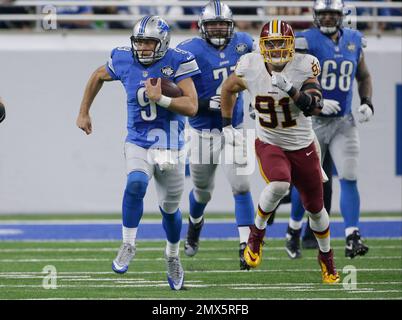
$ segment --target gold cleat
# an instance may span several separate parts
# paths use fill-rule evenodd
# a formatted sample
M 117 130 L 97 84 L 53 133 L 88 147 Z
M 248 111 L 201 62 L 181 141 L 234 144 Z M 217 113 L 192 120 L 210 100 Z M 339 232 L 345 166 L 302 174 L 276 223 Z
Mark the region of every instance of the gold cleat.
M 318 257 L 318 261 L 321 268 L 322 278 L 323 283 L 328 284 L 333 284 L 338 283 L 340 282 L 340 278 L 339 274 L 336 270 L 335 263 L 334 265 L 333 253 L 332 248 L 328 253 L 324 253 L 320 251 L 319 252 Z
M 262 247 L 264 243 L 263 240 L 265 233 L 265 229 L 260 230 L 253 225 L 250 229 L 251 229 L 250 234 L 247 245 L 244 251 L 244 257 L 245 261 L 250 268 L 255 268 L 261 264 L 262 258 Z

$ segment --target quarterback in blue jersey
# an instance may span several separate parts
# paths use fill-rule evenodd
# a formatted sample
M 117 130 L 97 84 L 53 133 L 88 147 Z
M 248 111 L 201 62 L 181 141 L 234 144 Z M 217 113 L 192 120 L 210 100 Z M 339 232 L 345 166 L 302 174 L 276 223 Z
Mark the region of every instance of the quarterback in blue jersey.
M 344 7 L 343 0 L 316 0 L 314 4 L 314 19 L 316 27 L 311 28 L 296 35 L 296 48 L 318 57 L 322 70 L 319 80 L 323 91 L 324 105 L 320 115 L 313 118 L 313 128 L 320 144 L 322 155 L 329 151 L 338 172 L 340 184 L 340 209 L 344 220 L 346 241 L 345 256 L 352 258 L 358 255 L 365 255 L 368 251 L 368 247 L 362 242 L 358 227 L 360 211 L 360 199 L 357 184 L 358 161 L 359 151 L 359 136 L 352 110 L 353 81 L 356 77 L 361 103 L 357 110 L 358 119 L 360 123 L 369 121 L 375 112 L 371 101 L 372 93 L 372 81 L 364 58 L 363 49 L 365 45 L 365 39 L 359 31 L 342 27 Z M 292 259 L 300 256 L 299 239 L 304 209 L 301 205 L 296 189 L 292 193 L 292 211 L 287 236 L 287 252 Z
M 157 16 L 147 16 L 135 23 L 131 40 L 132 47 L 122 47 L 114 49 L 108 62 L 93 73 L 86 87 L 76 125 L 88 134 L 92 132 L 89 110 L 94 99 L 105 81 L 120 80 L 127 92 L 127 127 L 128 133 L 125 145 L 125 153 L 127 172 L 127 182 L 122 204 L 123 227 L 122 225 L 123 243 L 111 267 L 117 273 L 125 273 L 135 253 L 135 242 L 138 226 L 143 213 L 143 201 L 150 178 L 154 177 L 159 203 L 159 208 L 162 214 L 162 222 L 167 238 L 167 243 L 165 253 L 167 268 L 168 283 L 174 291 L 183 288 L 184 272 L 179 259 L 179 247 L 182 218 L 179 205 L 184 186 L 185 161 L 184 140 L 184 116 L 194 116 L 198 109 L 197 94 L 191 77 L 200 72 L 193 55 L 185 51 L 169 48 L 170 36 L 170 28 L 164 20 Z M 175 82 L 182 92 L 182 96 L 174 98 L 163 95 L 161 88 L 161 78 Z M 158 78 L 156 82 L 152 83 L 151 78 Z
M 223 146 L 222 141 L 222 119 L 220 109 L 220 96 L 222 84 L 227 77 L 234 71 L 238 59 L 243 55 L 253 50 L 253 39 L 247 33 L 239 32 L 234 32 L 234 23 L 231 10 L 227 5 L 216 0 L 208 3 L 202 10 L 198 23 L 201 36 L 183 42 L 177 47 L 194 54 L 201 73 L 194 77 L 194 81 L 198 94 L 199 110 L 196 116 L 188 118 L 191 127 L 190 158 L 190 175 L 194 184 L 194 189 L 189 193 L 190 208 L 189 227 L 184 248 L 186 256 L 194 256 L 198 251 L 200 234 L 204 221 L 203 217 L 205 208 L 211 198 L 214 185 L 215 174 Z M 236 174 L 236 170 L 247 165 L 229 164 L 225 160 L 224 171 L 230 183 L 235 202 L 235 213 L 240 239 L 240 269 L 249 269 L 243 258 L 243 253 L 250 231 L 249 226 L 253 224 L 254 209 L 247 175 Z M 243 97 L 241 93 L 237 98 L 232 123 L 234 127 L 240 127 L 243 122 Z

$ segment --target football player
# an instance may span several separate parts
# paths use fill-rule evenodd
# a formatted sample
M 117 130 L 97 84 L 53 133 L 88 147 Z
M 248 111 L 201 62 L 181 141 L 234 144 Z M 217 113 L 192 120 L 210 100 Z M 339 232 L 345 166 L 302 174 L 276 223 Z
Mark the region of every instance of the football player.
M 323 91 L 324 105 L 319 115 L 313 118 L 313 128 L 318 138 L 323 156 L 328 148 L 338 173 L 340 184 L 340 209 L 344 220 L 346 241 L 345 256 L 352 258 L 358 255 L 365 255 L 369 249 L 362 241 L 358 226 L 360 211 L 360 201 L 357 183 L 358 161 L 360 144 L 358 132 L 352 110 L 353 81 L 356 77 L 361 104 L 357 110 L 360 124 L 370 120 L 375 112 L 371 101 L 372 93 L 372 81 L 364 58 L 363 49 L 365 45 L 365 39 L 359 31 L 342 27 L 344 7 L 343 0 L 316 0 L 314 4 L 314 21 L 316 26 L 297 35 L 296 43 L 298 48 L 317 57 L 320 62 L 323 71 L 319 79 Z M 292 210 L 288 231 L 288 243 L 301 235 L 300 231 L 304 210 L 295 191 L 292 204 L 296 209 Z M 295 246 L 294 250 L 299 250 Z
M 255 223 L 252 227 L 244 255 L 246 263 L 251 267 L 255 268 L 261 263 L 263 242 L 267 221 L 279 202 L 287 194 L 291 182 L 299 190 L 303 204 L 310 217 L 310 225 L 317 239 L 319 246 L 318 260 L 322 271 L 322 279 L 324 283 L 336 283 L 341 280 L 334 264 L 333 251 L 330 246 L 329 218 L 323 204 L 322 170 L 310 116 L 321 112 L 321 90 L 317 77 L 320 72 L 320 64 L 314 56 L 295 53 L 294 34 L 291 26 L 284 21 L 273 20 L 263 26 L 259 40 L 260 52 L 245 54 L 239 61 L 233 74 L 224 82 L 221 93 L 223 128 L 226 143 L 238 146 L 243 145 L 243 136 L 232 125 L 233 106 L 238 92 L 248 90 L 253 105 L 256 110 L 256 120 L 257 138 L 255 142 L 256 151 L 261 173 L 267 184 L 260 196 Z
M 203 9 L 198 21 L 198 25 L 201 36 L 183 42 L 177 47 L 193 53 L 202 72 L 193 78 L 197 90 L 199 110 L 196 116 L 189 119 L 191 129 L 190 160 L 190 174 L 194 187 L 189 195 L 190 211 L 189 224 L 186 241 L 184 246 L 185 254 L 193 257 L 198 251 L 200 234 L 204 221 L 204 211 L 211 198 L 214 187 L 215 174 L 224 145 L 222 141 L 222 119 L 220 109 L 220 98 L 222 83 L 233 71 L 238 60 L 241 56 L 253 50 L 253 38 L 245 32 L 235 32 L 231 9 L 226 5 L 217 0 L 208 3 Z M 254 211 L 248 176 L 237 174 L 239 169 L 248 165 L 245 161 L 240 164 L 226 161 L 223 167 L 227 178 L 231 186 L 235 204 L 235 214 L 240 240 L 240 270 L 249 269 L 243 258 L 243 253 L 250 231 L 250 227 L 253 223 Z M 243 97 L 241 93 L 236 100 L 232 122 L 233 127 L 238 128 L 242 126 L 243 120 Z
M 122 230 L 123 242 L 111 268 L 117 273 L 125 273 L 136 251 L 135 242 L 138 226 L 143 213 L 143 201 L 150 178 L 154 177 L 159 201 L 159 208 L 162 214 L 162 223 L 167 239 L 165 254 L 167 265 L 168 283 L 173 290 L 180 290 L 183 284 L 184 274 L 179 257 L 179 247 L 182 218 L 179 205 L 184 186 L 185 155 L 184 148 L 184 116 L 194 116 L 198 110 L 197 94 L 191 77 L 200 72 L 193 55 L 184 51 L 169 48 L 170 36 L 170 26 L 159 16 L 145 16 L 134 25 L 131 41 L 131 47 L 120 47 L 113 50 L 107 64 L 98 68 L 91 77 L 86 87 L 76 125 L 88 134 L 92 132 L 91 120 L 89 110 L 94 99 L 105 81 L 120 80 L 127 92 L 127 105 L 128 119 L 127 124 L 128 134 L 125 145 L 125 153 L 127 173 L 127 182 L 123 197 L 122 212 L 123 225 Z M 161 78 L 168 79 L 176 83 L 183 93 L 182 97 L 170 98 L 161 94 Z M 156 85 L 152 84 L 150 78 L 158 78 Z

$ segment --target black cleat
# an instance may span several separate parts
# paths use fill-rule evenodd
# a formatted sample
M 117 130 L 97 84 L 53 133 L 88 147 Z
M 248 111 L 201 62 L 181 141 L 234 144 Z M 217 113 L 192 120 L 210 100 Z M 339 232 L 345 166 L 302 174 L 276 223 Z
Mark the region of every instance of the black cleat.
M 239 254 L 240 262 L 240 270 L 250 270 L 250 268 L 248 264 L 246 262 L 244 258 L 244 251 L 247 245 L 248 244 L 244 242 L 240 244 Z
M 285 248 L 288 255 L 290 259 L 294 259 L 301 258 L 300 243 L 300 239 L 301 229 L 297 230 L 293 229 L 288 226 L 287 232 L 286 235 L 286 246 Z
M 353 233 L 346 238 L 345 255 L 345 257 L 353 258 L 358 255 L 363 256 L 368 252 L 369 248 L 365 245 L 363 243 L 361 239 L 361 236 L 358 230 L 355 230 Z
M 200 235 L 204 222 L 204 218 L 202 218 L 202 219 L 199 223 L 195 224 L 192 223 L 190 219 L 189 220 L 187 235 L 187 238 L 184 245 L 184 251 L 186 255 L 190 257 L 194 256 L 197 252 L 199 247 L 199 239 Z

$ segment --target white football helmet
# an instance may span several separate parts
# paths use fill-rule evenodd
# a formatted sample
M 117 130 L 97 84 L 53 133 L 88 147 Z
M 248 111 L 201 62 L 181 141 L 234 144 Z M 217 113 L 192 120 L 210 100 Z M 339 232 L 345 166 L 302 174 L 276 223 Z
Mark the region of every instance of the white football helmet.
M 166 21 L 158 16 L 146 16 L 136 22 L 133 28 L 133 33 L 130 38 L 132 46 L 133 55 L 143 64 L 147 65 L 151 64 L 160 59 L 165 55 L 169 47 L 170 39 L 170 28 Z M 139 54 L 142 50 L 138 50 L 137 43 L 144 40 L 152 40 L 156 41 L 156 45 L 153 52 L 150 56 L 143 56 L 143 53 Z

